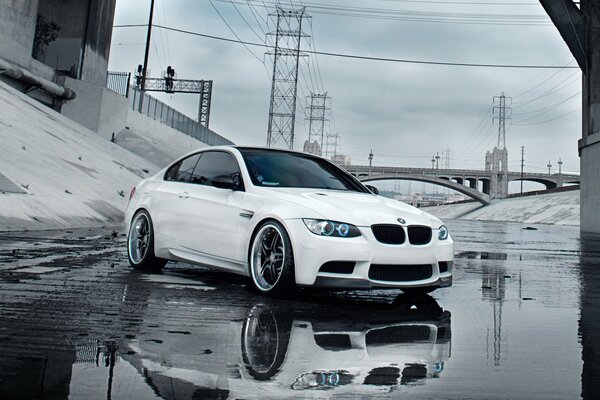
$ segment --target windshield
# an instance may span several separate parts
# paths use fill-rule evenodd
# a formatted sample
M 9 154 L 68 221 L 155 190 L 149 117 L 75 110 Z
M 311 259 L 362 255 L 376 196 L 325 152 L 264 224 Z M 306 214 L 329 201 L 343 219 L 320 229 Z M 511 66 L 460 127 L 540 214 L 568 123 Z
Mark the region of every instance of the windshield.
M 242 154 L 250 176 L 254 185 L 265 187 L 281 187 L 314 188 L 368 192 L 366 188 L 353 177 L 335 165 L 325 160 L 309 155 L 279 151 L 273 151 L 257 149 L 239 149 Z

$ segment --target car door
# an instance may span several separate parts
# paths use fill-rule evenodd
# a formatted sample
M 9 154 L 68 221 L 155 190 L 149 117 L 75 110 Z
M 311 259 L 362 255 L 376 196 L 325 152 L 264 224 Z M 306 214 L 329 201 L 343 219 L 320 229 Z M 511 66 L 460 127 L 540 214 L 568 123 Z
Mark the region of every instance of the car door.
M 239 221 L 239 216 L 244 197 L 243 185 L 238 164 L 233 155 L 225 151 L 204 151 L 197 162 L 185 195 L 179 213 L 184 215 L 185 222 L 179 227 L 177 236 L 179 244 L 184 248 L 215 257 L 231 260 L 235 259 L 237 225 Z M 235 188 L 228 187 L 224 188 L 221 182 L 232 179 L 234 176 L 240 184 Z
M 196 153 L 176 163 L 169 168 L 165 174 L 163 181 L 153 188 L 152 195 L 152 216 L 154 225 L 155 235 L 159 238 L 158 242 L 163 244 L 166 247 L 171 248 L 177 245 L 178 228 L 185 222 L 186 218 L 180 211 L 183 203 L 187 196 L 191 178 L 195 167 L 200 157 L 200 153 Z

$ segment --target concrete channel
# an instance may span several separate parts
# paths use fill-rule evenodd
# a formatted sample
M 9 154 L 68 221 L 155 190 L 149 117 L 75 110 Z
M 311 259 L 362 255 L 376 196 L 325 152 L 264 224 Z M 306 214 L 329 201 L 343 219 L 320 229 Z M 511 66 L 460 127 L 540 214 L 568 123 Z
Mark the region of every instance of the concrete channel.
M 140 273 L 129 268 L 124 251 L 124 236 L 111 228 L 0 234 L 0 399 L 68 398 L 183 399 L 379 398 L 444 399 L 599 399 L 600 343 L 600 241 L 580 237 L 579 228 L 452 220 L 447 223 L 456 242 L 455 286 L 433 292 L 430 296 L 410 297 L 398 291 L 333 292 L 302 290 L 287 299 L 269 299 L 250 292 L 243 278 L 171 262 L 161 274 Z

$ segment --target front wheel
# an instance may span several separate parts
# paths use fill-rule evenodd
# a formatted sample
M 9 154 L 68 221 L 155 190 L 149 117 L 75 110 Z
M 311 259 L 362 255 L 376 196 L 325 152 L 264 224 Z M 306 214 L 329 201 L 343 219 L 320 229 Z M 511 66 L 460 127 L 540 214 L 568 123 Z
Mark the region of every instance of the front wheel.
M 250 273 L 253 285 L 256 290 L 264 294 L 281 295 L 287 293 L 295 287 L 294 264 L 291 242 L 287 233 L 282 225 L 275 221 L 266 221 L 259 228 L 252 241 L 249 255 Z
M 131 266 L 136 269 L 154 271 L 159 271 L 167 262 L 167 260 L 156 257 L 154 253 L 154 236 L 152 220 L 148 212 L 144 210 L 140 210 L 134 216 L 128 234 L 127 243 L 128 257 Z

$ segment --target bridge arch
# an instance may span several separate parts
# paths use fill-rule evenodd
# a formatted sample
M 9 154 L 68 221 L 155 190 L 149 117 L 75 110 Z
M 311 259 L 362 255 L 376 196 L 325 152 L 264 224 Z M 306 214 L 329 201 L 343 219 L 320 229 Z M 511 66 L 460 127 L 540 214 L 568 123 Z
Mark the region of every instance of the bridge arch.
M 511 182 L 517 181 L 530 182 L 534 182 L 539 183 L 543 185 L 548 189 L 555 189 L 557 186 L 557 182 L 552 180 L 542 178 L 534 177 L 530 177 L 524 176 L 523 179 L 520 178 L 509 180 Z
M 491 199 L 489 195 L 478 191 L 461 184 L 459 184 L 448 179 L 440 178 L 434 176 L 422 175 L 394 174 L 378 174 L 374 175 L 362 176 L 360 175 L 357 177 L 360 181 L 365 182 L 380 180 L 409 180 L 429 183 L 446 187 L 457 191 L 464 194 L 485 205 L 490 204 Z

